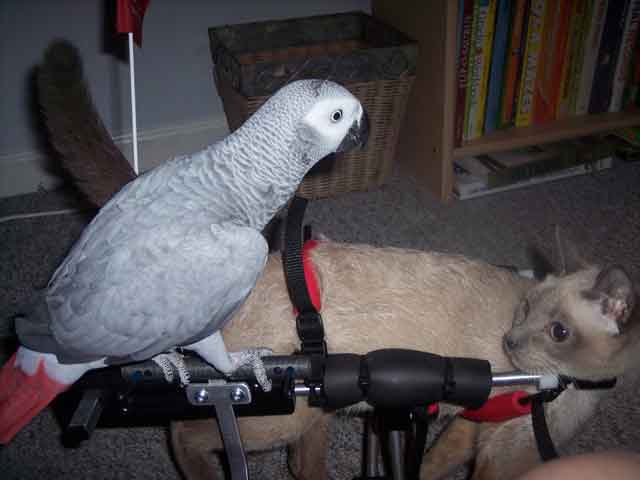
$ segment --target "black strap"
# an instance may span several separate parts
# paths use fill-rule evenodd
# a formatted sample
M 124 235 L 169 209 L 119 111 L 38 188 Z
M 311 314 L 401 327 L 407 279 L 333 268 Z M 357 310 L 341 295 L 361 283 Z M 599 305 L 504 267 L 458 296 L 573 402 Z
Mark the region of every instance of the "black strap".
M 554 389 L 541 391 L 522 399 L 521 402 L 531 402 L 531 411 L 532 425 L 539 454 L 543 462 L 557 458 L 558 454 L 552 441 L 546 420 L 544 408 L 544 404 L 555 400 L 567 387 L 566 378 L 561 377 L 559 386 Z
M 301 342 L 301 352 L 307 354 L 326 354 L 326 343 L 324 339 L 324 330 L 321 316 L 312 303 L 308 290 L 304 273 L 303 256 L 303 221 L 307 203 L 306 199 L 295 196 L 292 201 L 287 212 L 287 221 L 285 233 L 285 244 L 283 252 L 283 263 L 286 282 L 291 302 L 299 312 L 296 321 L 297 332 Z M 310 236 L 310 229 L 304 228 L 304 236 Z
M 615 377 L 608 379 L 596 381 L 584 380 L 579 379 L 571 377 L 563 377 L 562 380 L 566 383 L 572 383 L 576 389 L 581 390 L 608 389 L 614 388 L 617 382 L 617 378 Z
M 542 391 L 525 398 L 521 401 L 527 402 L 531 402 L 531 410 L 533 430 L 540 456 L 543 461 L 555 459 L 559 456 L 552 441 L 546 420 L 544 408 L 544 404 L 554 400 L 566 389 L 569 384 L 573 384 L 576 389 L 581 389 L 585 390 L 594 389 L 607 389 L 614 388 L 618 379 L 614 378 L 597 381 L 581 380 L 576 378 L 564 376 L 560 376 L 560 385 L 555 389 Z
M 558 454 L 552 441 L 546 420 L 544 409 L 545 400 L 542 396 L 534 395 L 531 399 L 531 411 L 533 430 L 538 449 L 538 451 L 542 461 L 549 461 L 558 458 Z

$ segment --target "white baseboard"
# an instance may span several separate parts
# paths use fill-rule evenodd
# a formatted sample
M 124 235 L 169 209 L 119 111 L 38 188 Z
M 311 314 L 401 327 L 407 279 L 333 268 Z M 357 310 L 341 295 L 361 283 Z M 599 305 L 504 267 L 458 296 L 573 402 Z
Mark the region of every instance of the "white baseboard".
M 140 170 L 145 171 L 156 166 L 173 157 L 197 151 L 223 138 L 229 133 L 225 117 L 221 115 L 199 121 L 154 129 L 142 130 L 138 132 L 138 143 Z M 0 198 L 34 192 L 43 189 L 50 190 L 62 186 L 62 179 L 48 171 L 46 165 L 51 163 L 46 154 L 38 150 L 33 150 L 14 154 L 0 155 Z M 132 165 L 133 162 L 132 134 L 114 136 L 115 141 Z

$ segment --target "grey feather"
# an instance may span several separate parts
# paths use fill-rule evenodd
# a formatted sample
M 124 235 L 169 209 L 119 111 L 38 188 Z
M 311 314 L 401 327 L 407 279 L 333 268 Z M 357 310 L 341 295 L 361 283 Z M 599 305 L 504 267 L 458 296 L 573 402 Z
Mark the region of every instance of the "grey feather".
M 115 239 L 100 245 L 102 266 L 97 270 L 86 265 L 87 258 L 74 262 L 66 262 L 48 289 L 47 300 L 52 319 L 51 327 L 54 338 L 65 347 L 60 361 L 109 357 L 111 362 L 139 360 L 153 356 L 175 346 L 192 343 L 194 338 L 212 333 L 220 329 L 250 292 L 264 266 L 267 255 L 267 245 L 260 233 L 250 228 L 232 225 L 212 226 L 208 224 L 175 223 L 167 228 L 153 228 L 143 237 L 137 237 L 122 245 Z

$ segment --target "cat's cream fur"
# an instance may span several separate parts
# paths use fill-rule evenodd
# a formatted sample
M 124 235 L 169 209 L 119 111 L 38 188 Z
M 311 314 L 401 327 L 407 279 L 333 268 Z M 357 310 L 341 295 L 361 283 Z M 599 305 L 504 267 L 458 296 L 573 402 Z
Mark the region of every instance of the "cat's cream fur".
M 586 378 L 599 379 L 619 374 L 632 362 L 628 352 L 635 349 L 638 334 L 625 323 L 628 317 L 605 318 L 600 314 L 602 298 L 592 289 L 599 269 L 584 269 L 569 275 L 549 277 L 541 284 L 489 265 L 462 257 L 398 249 L 327 243 L 319 245 L 312 253 L 322 292 L 322 313 L 330 352 L 365 353 L 375 349 L 396 347 L 421 350 L 449 356 L 468 356 L 489 359 L 495 372 L 513 370 L 514 364 L 527 371 L 557 371 Z M 511 478 L 539 462 L 528 418 L 496 425 L 476 424 L 457 418 L 426 456 L 421 474 L 425 478 L 440 478 L 456 467 L 475 457 L 475 479 Z M 269 259 L 265 273 L 247 302 L 224 333 L 225 341 L 231 350 L 260 345 L 279 353 L 291 353 L 299 346 L 291 304 L 285 287 L 280 258 L 276 254 Z M 261 450 L 284 444 L 290 445 L 290 463 L 297 478 L 326 479 L 327 426 L 332 415 L 299 401 L 294 415 L 239 419 L 241 433 L 246 450 Z M 211 451 L 221 448 L 215 421 L 176 422 L 172 428 L 172 439 L 178 462 L 190 480 L 212 477 Z M 569 389 L 547 408 L 552 437 L 559 446 L 567 441 L 592 414 L 604 391 L 577 391 Z M 548 338 L 551 319 L 562 319 L 575 336 L 579 353 L 562 351 L 560 343 Z M 633 306 L 633 292 L 618 292 L 626 302 L 627 314 Z M 503 348 L 503 338 L 511 329 L 515 311 L 516 324 Z M 572 317 L 564 308 L 581 312 L 582 319 Z M 583 366 L 573 364 L 583 362 L 583 355 L 592 358 Z

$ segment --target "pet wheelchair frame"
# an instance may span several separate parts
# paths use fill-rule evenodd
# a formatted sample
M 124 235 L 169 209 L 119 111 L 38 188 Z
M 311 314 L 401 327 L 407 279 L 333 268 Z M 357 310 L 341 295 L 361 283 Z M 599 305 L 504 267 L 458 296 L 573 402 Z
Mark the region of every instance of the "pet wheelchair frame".
M 295 411 L 296 397 L 307 397 L 310 405 L 336 410 L 365 400 L 387 420 L 391 477 L 376 476 L 377 456 L 377 439 L 367 446 L 366 479 L 389 478 L 400 480 L 417 477 L 426 438 L 428 419 L 426 405 L 444 402 L 467 408 L 480 408 L 488 398 L 491 388 L 497 386 L 530 385 L 540 386 L 543 377 L 516 373 L 492 374 L 489 361 L 470 358 L 450 358 L 413 350 L 383 349 L 363 355 L 348 354 L 308 355 L 300 354 L 264 357 L 265 368 L 273 386 L 271 392 L 264 392 L 256 381 L 250 368 L 242 368 L 228 379 L 195 355 L 187 355 L 184 360 L 192 382 L 182 387 L 177 374 L 172 382 L 167 381 L 161 368 L 151 361 L 91 371 L 57 402 L 75 408 L 62 410 L 68 422 L 62 437 L 66 445 L 71 446 L 89 438 L 96 426 L 137 426 L 166 424 L 168 420 L 216 417 L 224 445 L 233 480 L 248 480 L 247 463 L 235 416 L 249 415 L 254 416 L 291 414 Z M 403 430 L 412 434 L 408 439 L 414 450 L 403 455 L 400 440 Z

